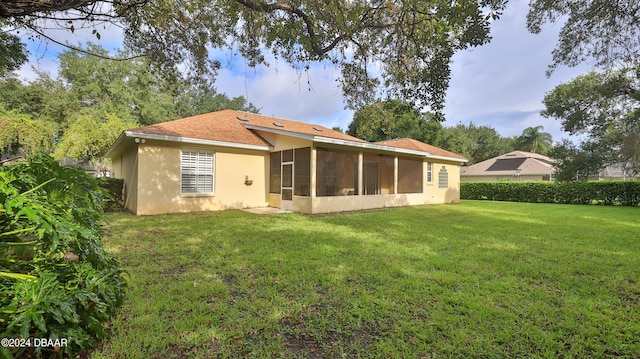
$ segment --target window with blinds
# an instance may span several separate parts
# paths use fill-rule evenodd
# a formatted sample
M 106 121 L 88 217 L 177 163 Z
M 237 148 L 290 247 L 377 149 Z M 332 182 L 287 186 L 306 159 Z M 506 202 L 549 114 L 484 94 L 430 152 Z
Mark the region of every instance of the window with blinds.
M 214 152 L 183 150 L 181 156 L 181 193 L 188 194 L 210 194 L 214 193 Z

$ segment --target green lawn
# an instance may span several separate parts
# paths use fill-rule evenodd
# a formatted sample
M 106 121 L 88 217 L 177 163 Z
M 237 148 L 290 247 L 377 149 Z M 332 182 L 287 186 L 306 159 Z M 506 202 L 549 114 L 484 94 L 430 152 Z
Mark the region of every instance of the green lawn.
M 374 357 L 407 358 L 474 357 L 478 358 L 533 357 L 551 358 L 616 357 L 638 358 L 640 351 L 640 208 L 465 201 L 456 205 L 424 206 L 335 215 L 313 216 L 294 214 L 263 216 L 236 211 L 144 217 L 116 214 L 109 216 L 105 247 L 118 256 L 130 274 L 128 303 L 111 326 L 112 338 L 92 355 L 96 358 L 190 358 L 247 357 L 333 358 Z

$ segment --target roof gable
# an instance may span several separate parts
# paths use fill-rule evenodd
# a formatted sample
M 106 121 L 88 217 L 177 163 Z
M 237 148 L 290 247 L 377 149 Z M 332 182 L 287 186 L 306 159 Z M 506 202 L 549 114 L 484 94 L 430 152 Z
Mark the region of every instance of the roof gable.
M 436 147 L 414 139 L 406 138 L 398 139 L 375 142 L 375 144 L 401 148 L 418 151 L 425 152 L 435 156 L 449 157 L 459 159 L 466 161 L 467 160 L 464 156 Z

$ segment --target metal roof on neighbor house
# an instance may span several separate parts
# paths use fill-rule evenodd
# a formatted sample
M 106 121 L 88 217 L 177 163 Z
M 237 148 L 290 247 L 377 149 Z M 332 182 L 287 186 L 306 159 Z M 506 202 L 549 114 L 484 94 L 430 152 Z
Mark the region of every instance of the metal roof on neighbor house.
M 519 175 L 546 175 L 556 172 L 553 165 L 554 160 L 546 156 L 534 153 L 519 151 L 512 151 L 512 152 L 486 160 L 470 166 L 465 166 L 461 168 L 461 176 L 484 176 L 511 175 L 517 171 Z
M 518 169 L 527 158 L 510 158 L 506 159 L 497 159 L 491 166 L 486 169 L 486 171 L 503 171 L 507 170 L 514 171 Z

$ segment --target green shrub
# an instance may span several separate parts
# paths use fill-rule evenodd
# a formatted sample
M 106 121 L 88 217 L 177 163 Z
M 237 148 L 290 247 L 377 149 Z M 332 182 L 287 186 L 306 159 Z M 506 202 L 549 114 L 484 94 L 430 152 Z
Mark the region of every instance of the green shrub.
M 597 181 L 587 182 L 582 181 L 578 182 L 461 182 L 461 199 L 483 200 L 482 199 L 502 201 L 545 203 L 586 204 L 637 206 L 640 204 L 640 181 Z
M 123 303 L 125 283 L 124 274 L 114 257 L 104 251 L 101 242 L 103 217 L 102 200 L 109 194 L 98 185 L 98 180 L 78 168 L 64 167 L 48 156 L 40 155 L 26 163 L 0 168 L 0 335 L 4 338 L 28 338 L 66 339 L 69 345 L 59 348 L 0 348 L 0 357 L 57 355 L 59 351 L 70 356 L 79 350 L 88 348 L 106 335 L 103 323 L 113 316 L 117 308 Z
M 124 180 L 115 178 L 101 178 L 99 181 L 99 185 L 107 191 L 109 195 L 109 197 L 105 199 L 103 208 L 104 207 L 105 211 L 119 211 L 123 209 L 124 205 L 123 191 L 124 187 Z

